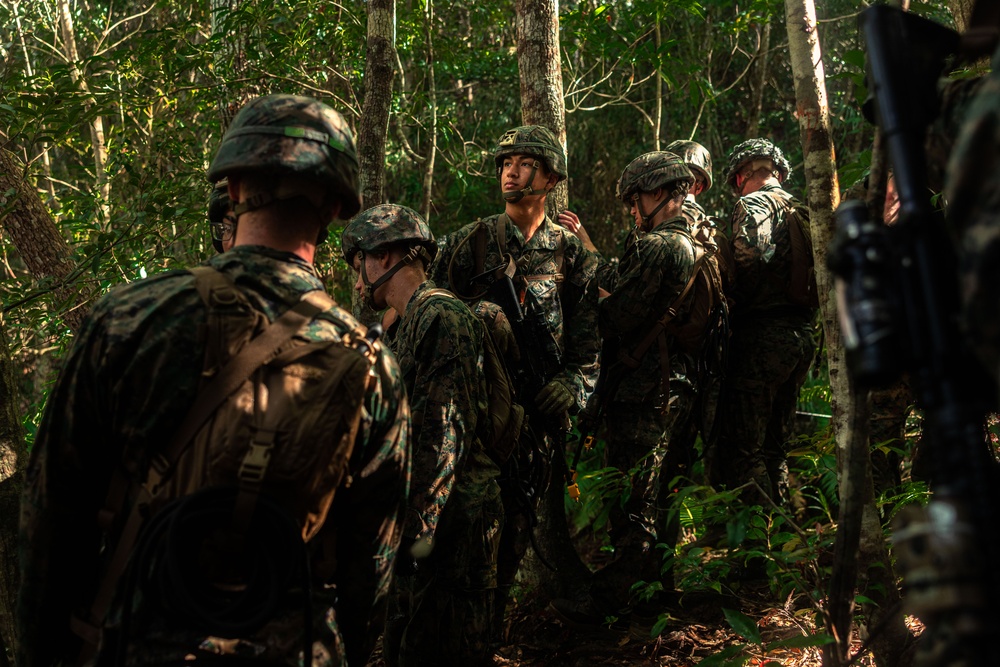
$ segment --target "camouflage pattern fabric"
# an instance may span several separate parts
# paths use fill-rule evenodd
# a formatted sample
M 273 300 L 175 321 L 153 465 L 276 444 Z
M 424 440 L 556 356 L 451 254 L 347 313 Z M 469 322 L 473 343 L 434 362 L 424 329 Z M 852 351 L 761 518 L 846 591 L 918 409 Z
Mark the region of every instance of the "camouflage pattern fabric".
M 712 483 L 733 489 L 753 479 L 776 503 L 787 496 L 786 444 L 800 389 L 805 380 L 815 352 L 812 318 L 762 317 L 741 320 L 734 328 L 730 343 L 728 374 L 723 387 L 721 426 L 710 473 Z M 754 491 L 745 496 L 758 505 L 763 501 Z
M 788 207 L 795 201 L 790 194 L 774 184 L 767 184 L 755 192 L 740 198 L 735 205 L 730 221 L 729 237 L 735 266 L 735 283 L 732 290 L 735 303 L 734 321 L 746 313 L 790 306 L 786 291 L 791 269 L 791 248 L 789 231 L 786 221 Z
M 22 514 L 19 666 L 50 665 L 60 659 L 74 662 L 78 644 L 67 626 L 72 611 L 90 604 L 100 581 L 102 533 L 97 521 L 113 471 L 120 465 L 140 478 L 154 455 L 164 448 L 196 396 L 203 366 L 204 342 L 198 335 L 206 311 L 189 272 L 172 271 L 118 288 L 99 301 L 81 331 L 50 398 L 29 462 Z M 326 586 L 313 591 L 314 666 L 364 664 L 380 629 L 379 611 L 388 591 L 391 569 L 401 532 L 402 510 L 409 478 L 409 412 L 399 371 L 393 357 L 379 345 L 371 386 L 344 487 L 337 491 L 325 525 L 309 545 L 315 558 L 336 559 L 336 569 Z M 152 613 L 147 627 L 135 628 L 127 665 L 181 664 L 188 655 L 203 657 L 218 653 L 252 656 L 262 664 L 295 666 L 301 664 L 302 609 L 300 604 L 283 610 L 252 636 L 220 640 L 177 626 Z M 324 289 L 312 266 L 292 254 L 255 246 L 241 246 L 213 258 L 208 264 L 232 278 L 258 310 L 272 321 L 307 291 Z M 338 340 L 345 330 L 338 320 L 321 314 L 297 335 L 309 341 Z M 333 316 L 356 327 L 349 314 L 337 308 Z
M 398 358 L 411 403 L 413 430 L 413 469 L 404 538 L 424 543 L 433 538 L 431 554 L 420 559 L 416 574 L 395 578 L 383 646 L 388 665 L 447 664 L 480 664 L 490 656 L 489 631 L 492 625 L 493 593 L 497 585 L 496 558 L 503 517 L 498 481 L 499 468 L 487 455 L 477 432 L 487 424 L 487 387 L 481 361 L 483 353 L 483 324 L 458 298 L 436 294 L 425 296 L 435 285 L 426 281 L 416 290 L 389 343 Z
M 549 171 L 557 175 L 560 181 L 568 177 L 568 173 L 565 154 L 562 145 L 552 131 L 543 126 L 530 125 L 514 128 L 506 131 L 499 139 L 494 152 L 494 160 L 496 165 L 498 180 L 501 174 L 503 159 L 511 155 L 531 155 L 540 157 Z
M 662 223 L 650 232 L 638 238 L 620 262 L 616 289 L 600 303 L 599 325 L 602 337 L 619 337 L 622 351 L 632 351 L 649 332 L 683 290 L 694 268 L 695 255 L 686 220 L 680 216 Z M 627 375 L 619 387 L 614 401 L 633 404 L 641 403 L 663 408 L 668 397 L 663 394 L 661 363 L 659 345 L 653 344 L 646 353 L 638 368 Z M 689 360 L 680 351 L 670 350 L 671 371 L 685 382 Z
M 209 167 L 208 178 L 212 184 L 231 174 L 243 171 L 264 171 L 276 174 L 293 174 L 315 179 L 327 185 L 343 204 L 339 216 L 347 220 L 360 211 L 358 160 L 353 135 L 343 116 L 325 104 L 309 97 L 279 94 L 259 97 L 251 100 L 242 107 L 227 130 L 219 150 Z
M 531 281 L 527 288 L 525 308 L 541 310 L 547 329 L 564 360 L 563 368 L 554 375 L 574 393 L 578 407 L 582 408 L 596 381 L 600 346 L 597 334 L 597 258 L 585 250 L 579 239 L 547 218 L 527 242 L 518 228 L 512 223 L 506 225 L 506 249 L 518 264 L 518 274 L 527 276 L 553 274 L 557 272 L 556 256 L 559 246 L 564 247 L 563 280 L 561 285 L 552 279 Z M 475 293 L 478 289 L 469 282 L 475 273 L 474 240 L 468 238 L 475 233 L 478 223 L 472 223 L 451 234 L 448 248 L 439 254 L 431 270 L 431 278 L 436 284 L 463 296 Z M 485 267 L 489 269 L 500 264 L 499 250 L 495 237 L 489 234 L 486 248 Z M 457 284 L 451 286 L 447 275 L 454 256 L 454 274 Z M 489 229 L 495 229 L 497 215 L 483 220 Z
M 675 192 L 682 191 L 686 193 L 695 180 L 693 173 L 679 155 L 666 151 L 654 151 L 635 158 L 625 167 L 616 184 L 616 198 L 629 205 L 633 196 L 641 192 L 654 192 L 658 189 L 675 183 Z
M 767 184 L 757 191 L 739 199 L 732 214 L 730 236 L 735 264 L 734 307 L 728 371 L 723 391 L 724 408 L 720 436 L 713 463 L 712 482 L 734 488 L 754 479 L 775 500 L 781 498 L 786 487 L 785 443 L 800 388 L 806 377 L 814 354 L 814 310 L 790 305 L 785 290 L 789 277 L 791 260 L 790 240 L 784 213 L 792 196 L 774 184 Z
M 669 483 L 676 474 L 676 464 L 671 456 L 672 430 L 676 424 L 687 423 L 695 392 L 687 376 L 691 360 L 668 340 L 670 363 L 670 397 L 664 394 L 659 344 L 653 343 L 642 359 L 638 368 L 625 376 L 606 412 L 608 464 L 618 469 L 629 481 L 628 499 L 623 507 L 615 507 L 611 514 L 613 542 L 616 548 L 616 560 L 594 575 L 592 594 L 596 602 L 607 610 L 619 610 L 629 604 L 631 585 L 640 580 L 658 581 L 663 553 L 654 548 L 658 540 L 657 527 L 666 521 L 659 515 L 669 510 Z M 619 338 L 621 351 L 631 352 L 649 332 L 684 289 L 694 269 L 695 255 L 686 220 L 681 216 L 665 221 L 637 240 L 622 259 L 616 289 L 600 303 L 599 323 L 602 336 Z
M 947 168 L 946 199 L 949 207 L 948 215 L 958 247 L 963 324 L 976 353 L 995 378 L 1000 378 L 1000 245 L 1000 188 L 997 183 L 1000 170 L 1000 49 L 993 57 L 993 71 L 983 79 L 974 96 L 946 100 L 945 116 L 960 120 L 960 128 Z

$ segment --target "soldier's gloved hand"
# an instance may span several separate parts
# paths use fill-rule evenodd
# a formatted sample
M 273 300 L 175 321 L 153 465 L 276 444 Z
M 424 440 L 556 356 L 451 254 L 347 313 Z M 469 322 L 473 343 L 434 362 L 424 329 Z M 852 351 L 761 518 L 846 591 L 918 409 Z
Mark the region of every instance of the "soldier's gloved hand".
M 535 402 L 538 409 L 543 415 L 550 416 L 565 412 L 571 408 L 575 403 L 575 398 L 572 392 L 566 386 L 564 382 L 559 380 L 552 380 L 540 390 L 535 398 Z

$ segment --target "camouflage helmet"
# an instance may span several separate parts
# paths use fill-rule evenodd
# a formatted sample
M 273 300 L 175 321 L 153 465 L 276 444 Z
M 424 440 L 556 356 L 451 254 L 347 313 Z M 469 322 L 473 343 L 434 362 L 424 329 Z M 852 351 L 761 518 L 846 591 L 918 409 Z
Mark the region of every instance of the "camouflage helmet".
M 705 191 L 709 190 L 713 184 L 711 155 L 704 146 L 694 141 L 676 140 L 665 147 L 667 151 L 675 153 L 681 157 L 697 178 L 699 174 L 705 182 Z
M 370 208 L 355 217 L 345 228 L 342 235 L 342 252 L 348 264 L 353 265 L 355 255 L 359 252 L 371 252 L 383 246 L 397 243 L 423 246 L 429 254 L 429 262 L 437 255 L 437 244 L 429 227 L 420 214 L 410 208 L 399 205 L 386 204 Z
M 536 156 L 542 160 L 549 171 L 557 175 L 559 181 L 564 180 L 568 176 L 565 153 L 561 144 L 553 132 L 546 127 L 535 125 L 529 125 L 514 128 L 506 131 L 498 140 L 498 144 L 494 152 L 494 156 L 498 180 L 502 170 L 503 158 L 512 155 L 527 155 Z
M 215 182 L 231 174 L 246 171 L 263 171 L 281 174 L 294 174 L 314 178 L 330 188 L 342 201 L 340 217 L 347 220 L 357 213 L 361 206 L 358 183 L 359 165 L 353 136 L 344 118 L 327 105 L 312 98 L 289 95 L 270 95 L 253 99 L 240 110 L 223 138 L 222 144 L 208 171 L 208 180 Z
M 767 139 L 757 138 L 747 140 L 736 145 L 731 151 L 726 172 L 726 181 L 731 188 L 735 189 L 735 178 L 741 167 L 751 160 L 763 158 L 770 159 L 779 173 L 782 182 L 790 176 L 791 172 L 790 165 L 780 149 Z
M 630 162 L 623 171 L 616 184 L 616 198 L 628 205 L 634 195 L 640 192 L 653 192 L 671 183 L 676 183 L 685 193 L 694 181 L 694 176 L 682 158 L 675 153 L 664 151 L 655 151 L 641 155 Z

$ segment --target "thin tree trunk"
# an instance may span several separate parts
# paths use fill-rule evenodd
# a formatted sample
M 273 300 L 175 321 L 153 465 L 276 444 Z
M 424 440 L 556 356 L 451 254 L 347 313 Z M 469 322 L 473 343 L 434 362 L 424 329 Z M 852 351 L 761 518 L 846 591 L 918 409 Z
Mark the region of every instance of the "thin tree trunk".
M 80 294 L 71 274 L 75 266 L 70 257 L 70 249 L 38 195 L 37 191 L 26 179 L 24 171 L 5 148 L 0 147 L 0 205 L 6 212 L 0 220 L 32 276 L 37 280 L 51 279 L 57 302 L 62 309 L 61 316 L 66 325 L 73 331 L 78 330 L 87 311 L 82 307 L 85 297 Z
M 542 125 L 551 130 L 566 148 L 565 107 L 564 103 L 559 40 L 558 0 L 515 0 L 515 18 L 522 112 L 522 120 L 525 124 Z M 553 219 L 557 213 L 568 208 L 568 184 L 563 180 L 549 195 L 547 201 L 547 211 Z
M 751 101 L 746 124 L 746 136 L 751 137 L 759 136 L 759 124 L 763 106 L 764 93 L 766 87 L 769 57 L 771 22 L 767 21 L 763 26 L 753 72 L 750 79 Z
M 0 665 L 10 665 L 6 651 L 16 654 L 18 641 L 15 613 L 16 600 L 19 583 L 18 574 L 18 533 L 20 498 L 23 481 L 23 472 L 27 462 L 18 397 L 16 376 L 10 361 L 6 337 L 0 328 Z
M 79 64 L 80 60 L 75 38 L 75 33 L 69 0 L 59 0 L 58 5 L 60 30 L 65 50 L 65 55 L 70 66 L 71 78 L 87 98 L 87 110 L 91 109 L 96 104 Z M 95 177 L 101 200 L 101 207 L 106 223 L 110 216 L 110 186 L 105 167 L 107 160 L 107 154 L 103 118 L 100 114 L 95 114 L 89 126 L 95 170 Z
M 433 27 L 434 13 L 433 0 L 426 0 L 425 11 L 426 66 L 428 75 L 428 93 L 430 104 L 430 122 L 428 144 L 424 169 L 423 187 L 424 197 L 422 210 L 425 221 L 430 222 L 433 186 L 434 169 L 437 147 L 437 93 L 434 66 L 435 60 L 433 44 Z
M 385 149 L 389 118 L 396 56 L 395 47 L 396 9 L 395 0 L 369 0 L 368 5 L 367 42 L 365 76 L 365 96 L 359 125 L 358 142 L 360 169 L 364 207 L 369 208 L 384 202 Z

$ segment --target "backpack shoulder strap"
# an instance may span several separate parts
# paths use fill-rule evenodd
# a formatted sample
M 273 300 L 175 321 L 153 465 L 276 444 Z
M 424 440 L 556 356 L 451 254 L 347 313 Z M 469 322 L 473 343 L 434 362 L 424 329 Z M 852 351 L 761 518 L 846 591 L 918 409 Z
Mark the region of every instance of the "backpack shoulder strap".
M 668 307 L 664 313 L 656 322 L 647 334 L 631 353 L 623 352 L 620 357 L 621 361 L 627 366 L 633 369 L 638 367 L 643 357 L 650 347 L 665 331 L 667 327 L 678 315 L 678 310 L 690 293 L 702 268 L 708 256 L 704 248 L 694 242 L 689 235 L 679 232 L 689 240 L 695 255 L 695 260 L 690 277 L 679 294 Z

